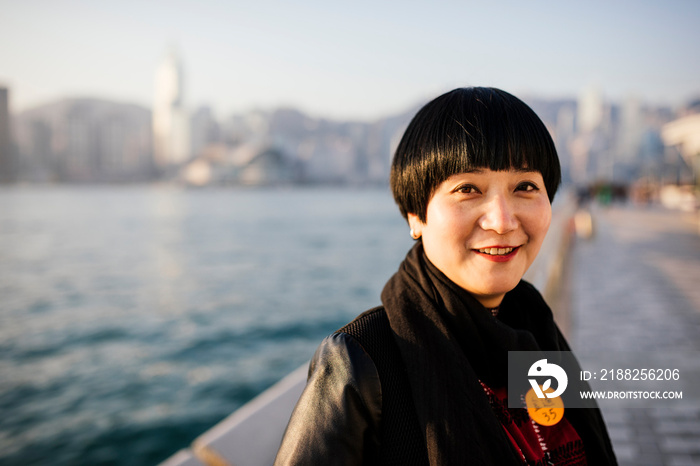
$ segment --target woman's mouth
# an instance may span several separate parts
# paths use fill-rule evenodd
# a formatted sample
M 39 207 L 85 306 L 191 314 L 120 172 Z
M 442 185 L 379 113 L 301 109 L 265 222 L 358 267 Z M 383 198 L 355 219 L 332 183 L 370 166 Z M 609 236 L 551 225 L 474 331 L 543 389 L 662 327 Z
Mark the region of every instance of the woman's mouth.
M 516 248 L 510 247 L 506 248 L 489 248 L 477 249 L 478 252 L 490 255 L 505 255 L 510 253 Z
M 520 248 L 520 246 L 515 247 L 498 247 L 480 248 L 472 250 L 485 259 L 496 262 L 506 262 L 512 259 L 516 255 Z

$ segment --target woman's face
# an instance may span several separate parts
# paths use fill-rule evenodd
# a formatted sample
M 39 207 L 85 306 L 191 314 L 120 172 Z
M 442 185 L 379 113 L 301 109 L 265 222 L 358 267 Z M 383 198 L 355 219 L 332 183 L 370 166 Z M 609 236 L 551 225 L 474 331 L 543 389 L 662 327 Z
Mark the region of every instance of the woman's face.
M 428 259 L 452 281 L 472 294 L 486 307 L 494 307 L 499 305 L 505 293 L 514 288 L 536 257 L 551 221 L 551 207 L 541 173 L 523 170 L 493 171 L 489 169 L 479 169 L 474 171 L 451 176 L 437 187 L 427 206 L 426 223 L 421 222 L 415 214 L 408 214 L 408 220 L 414 234 L 422 236 L 423 246 Z

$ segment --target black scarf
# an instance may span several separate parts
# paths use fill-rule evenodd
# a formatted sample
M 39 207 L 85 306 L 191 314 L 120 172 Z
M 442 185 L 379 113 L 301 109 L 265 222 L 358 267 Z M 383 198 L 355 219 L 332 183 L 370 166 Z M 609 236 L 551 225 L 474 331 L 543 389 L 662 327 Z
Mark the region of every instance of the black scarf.
M 569 350 L 554 321 L 551 311 L 535 288 L 523 280 L 505 296 L 497 319 L 471 295 L 451 281 L 428 260 L 419 241 L 410 251 L 397 272 L 386 284 L 381 297 L 403 361 L 407 369 L 412 396 L 424 436 L 431 465 L 463 464 L 498 465 L 523 464 L 511 445 L 502 426 L 494 415 L 479 380 L 492 387 L 505 387 L 507 380 L 507 351 Z M 584 442 L 590 464 L 615 464 L 607 433 L 597 410 L 577 409 L 573 416 L 566 415 Z M 593 458 L 612 459 L 604 462 L 593 462 Z

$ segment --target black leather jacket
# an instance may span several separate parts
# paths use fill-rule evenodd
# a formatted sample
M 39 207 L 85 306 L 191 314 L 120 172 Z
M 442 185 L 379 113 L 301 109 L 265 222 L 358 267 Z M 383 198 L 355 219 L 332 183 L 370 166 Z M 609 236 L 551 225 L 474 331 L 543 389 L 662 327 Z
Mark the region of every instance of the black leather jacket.
M 293 413 L 276 460 L 275 465 L 344 465 L 423 466 L 428 464 L 427 450 L 423 433 L 418 420 L 405 367 L 383 308 L 378 307 L 368 311 L 323 341 L 312 358 L 307 385 Z
M 326 338 L 318 348 L 311 362 L 307 385 L 292 415 L 274 465 L 361 465 L 365 459 L 375 456 L 379 446 L 379 427 L 381 415 L 382 397 L 379 376 L 376 366 L 368 354 L 353 337 L 345 333 L 336 333 Z

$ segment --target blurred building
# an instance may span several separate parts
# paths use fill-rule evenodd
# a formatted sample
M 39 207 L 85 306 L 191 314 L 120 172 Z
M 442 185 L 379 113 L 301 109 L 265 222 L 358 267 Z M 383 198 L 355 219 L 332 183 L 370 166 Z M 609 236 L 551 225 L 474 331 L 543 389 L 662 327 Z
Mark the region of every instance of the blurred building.
M 396 144 L 414 113 L 413 108 L 409 111 L 373 122 L 339 121 L 312 118 L 294 109 L 279 109 L 267 115 L 265 128 L 270 142 L 294 160 L 299 182 L 318 183 L 383 184 L 388 181 L 391 159 Z
M 597 87 L 589 87 L 579 96 L 578 105 L 578 131 L 581 133 L 592 133 L 601 129 L 605 123 L 606 109 L 606 105 L 601 92 Z
M 144 181 L 153 178 L 151 127 L 151 113 L 141 106 L 94 99 L 66 99 L 61 101 L 26 110 L 14 116 L 15 130 L 20 162 L 19 175 L 23 181 L 98 182 L 121 182 Z
M 53 133 L 52 128 L 49 122 L 38 119 L 29 121 L 26 129 L 27 135 L 25 144 L 21 148 L 23 155 L 23 171 L 27 176 L 24 178 L 37 181 L 46 181 L 54 178 L 59 166 L 59 162 L 54 155 L 52 147 Z
M 696 113 L 683 116 L 664 125 L 662 131 L 662 135 L 664 143 L 675 150 L 680 157 L 686 172 L 690 175 L 690 179 L 685 181 L 698 185 L 700 182 L 700 113 Z
M 221 138 L 221 132 L 219 124 L 214 116 L 210 107 L 206 106 L 202 106 L 192 113 L 190 121 L 190 135 L 191 153 L 193 157 L 199 156 L 209 146 L 214 145 L 219 143 Z
M 16 170 L 13 146 L 11 135 L 11 131 L 9 107 L 9 89 L 0 86 L 0 182 L 7 182 L 15 180 Z
M 596 180 L 611 180 L 613 176 L 614 156 L 612 149 L 612 128 L 611 107 L 605 100 L 600 90 L 594 87 L 589 87 L 579 96 L 577 114 L 576 137 L 572 143 L 572 179 L 579 184 L 586 184 Z
M 153 110 L 153 130 L 154 158 L 157 166 L 164 169 L 174 166 L 180 165 L 190 159 L 190 122 L 184 104 L 184 84 L 183 69 L 181 61 L 175 50 L 171 50 L 158 67 L 155 80 L 155 88 Z
M 631 96 L 626 98 L 621 107 L 615 141 L 612 155 L 614 159 L 614 174 L 613 178 L 620 179 L 630 179 L 636 176 L 635 167 L 642 151 L 642 141 L 645 131 L 644 112 L 640 100 L 635 97 Z

